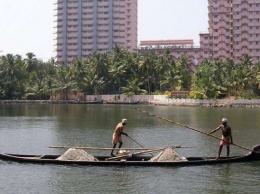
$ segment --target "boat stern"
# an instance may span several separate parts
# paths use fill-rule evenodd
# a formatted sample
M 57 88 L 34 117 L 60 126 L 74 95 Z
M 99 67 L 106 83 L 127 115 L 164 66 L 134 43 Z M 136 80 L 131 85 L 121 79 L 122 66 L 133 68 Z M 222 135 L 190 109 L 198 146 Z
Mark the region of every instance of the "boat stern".
M 260 145 L 257 145 L 253 147 L 253 151 L 256 152 L 260 153 Z
M 252 153 L 254 156 L 255 157 L 259 160 L 260 160 L 260 145 L 257 145 L 253 147 L 253 152 Z

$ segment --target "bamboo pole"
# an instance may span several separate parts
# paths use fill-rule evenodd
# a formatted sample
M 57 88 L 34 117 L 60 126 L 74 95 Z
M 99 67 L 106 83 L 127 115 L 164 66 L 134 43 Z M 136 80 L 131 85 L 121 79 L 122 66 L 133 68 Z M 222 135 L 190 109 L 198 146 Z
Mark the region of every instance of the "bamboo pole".
M 84 147 L 68 146 L 49 146 L 49 148 L 67 149 L 71 148 L 78 149 L 82 149 L 97 150 L 147 150 L 160 149 L 162 148 L 109 148 L 93 147 Z M 193 147 L 189 147 L 187 146 L 185 147 L 178 145 L 174 146 L 169 146 L 167 147 L 176 148 L 195 148 Z
M 154 117 L 158 118 L 162 120 L 164 120 L 168 122 L 173 123 L 180 126 L 187 128 L 192 130 L 206 135 L 219 140 L 223 140 L 220 138 L 215 136 L 199 130 L 185 125 L 171 120 L 161 117 L 146 111 L 136 108 L 133 108 L 139 111 Z M 236 146 L 242 149 L 250 151 L 255 152 L 254 150 L 244 147 L 235 143 L 232 143 L 234 144 L 230 144 Z
M 71 148 L 78 149 L 82 149 L 97 150 L 141 150 L 150 149 L 148 148 L 110 148 L 94 147 L 85 147 L 69 146 L 49 146 L 49 148 L 59 148 L 63 149 L 61 148 L 67 149 Z
M 131 137 L 127 135 L 128 139 L 129 138 L 137 144 L 142 148 L 145 148 L 143 146 Z M 154 156 L 151 152 L 150 154 L 153 156 Z M 147 149 L 146 148 L 146 150 L 147 150 Z

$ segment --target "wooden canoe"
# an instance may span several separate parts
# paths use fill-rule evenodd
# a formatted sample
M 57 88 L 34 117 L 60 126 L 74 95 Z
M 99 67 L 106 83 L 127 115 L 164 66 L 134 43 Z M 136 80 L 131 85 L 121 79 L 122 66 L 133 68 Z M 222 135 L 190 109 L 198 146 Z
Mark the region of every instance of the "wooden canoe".
M 92 101 L 88 100 L 90 101 L 69 101 L 70 104 L 103 104 L 103 103 L 102 99 L 101 101 Z
M 106 101 L 107 104 L 137 104 L 140 102 L 138 101 Z
M 0 153 L 0 159 L 4 160 L 25 163 L 51 164 L 64 164 L 69 165 L 69 164 L 97 166 L 112 166 L 110 165 L 119 166 L 187 166 L 204 165 L 208 165 L 228 163 L 243 162 L 256 161 L 260 161 L 260 145 L 256 145 L 253 149 L 254 150 L 245 155 L 239 156 L 234 156 L 227 159 L 223 157 L 217 160 L 213 157 L 186 157 L 187 161 L 180 161 L 176 162 L 172 161 L 162 162 L 163 161 L 157 162 L 152 162 L 148 160 L 153 156 L 146 155 L 142 156 L 143 155 L 130 156 L 123 159 L 115 160 L 108 160 L 109 156 L 95 156 L 99 161 L 81 161 L 59 160 L 55 160 L 61 155 L 28 155 L 14 154 Z

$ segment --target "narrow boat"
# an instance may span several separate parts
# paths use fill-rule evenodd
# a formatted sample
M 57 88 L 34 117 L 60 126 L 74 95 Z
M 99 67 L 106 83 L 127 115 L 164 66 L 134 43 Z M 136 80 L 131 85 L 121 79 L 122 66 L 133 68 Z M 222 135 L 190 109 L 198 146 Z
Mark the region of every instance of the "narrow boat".
M 186 161 L 148 161 L 153 157 L 148 155 L 135 155 L 130 154 L 124 157 L 120 157 L 116 160 L 109 160 L 112 158 L 108 156 L 94 156 L 98 161 L 81 161 L 61 160 L 57 160 L 61 155 L 28 155 L 14 154 L 0 153 L 0 159 L 8 161 L 11 161 L 23 163 L 32 163 L 45 164 L 76 165 L 103 166 L 151 166 L 187 166 L 206 165 L 221 164 L 226 163 L 245 162 L 256 161 L 260 161 L 260 145 L 256 145 L 258 146 L 254 146 L 252 151 L 245 155 L 239 156 L 234 156 L 227 159 L 224 157 L 220 157 L 222 158 L 216 160 L 215 157 L 186 157 Z
M 73 104 L 102 104 L 103 102 L 103 100 L 98 101 L 96 100 L 95 100 L 91 101 L 93 100 L 90 100 L 86 101 L 71 101 L 68 103 Z
M 140 102 L 138 101 L 106 101 L 107 104 L 137 104 Z

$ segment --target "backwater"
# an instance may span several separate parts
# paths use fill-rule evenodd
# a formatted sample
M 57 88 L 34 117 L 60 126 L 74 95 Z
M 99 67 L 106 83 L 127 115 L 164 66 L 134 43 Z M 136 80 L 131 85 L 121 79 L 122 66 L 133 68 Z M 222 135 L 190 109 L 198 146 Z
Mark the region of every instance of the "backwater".
M 252 148 L 253 145 L 260 144 L 260 108 L 219 108 L 185 107 L 142 105 L 74 104 L 0 104 L 0 152 L 22 154 L 62 154 L 67 150 L 48 148 L 53 145 L 111 147 L 111 137 L 116 124 L 123 118 L 127 118 L 128 122 L 125 128 L 125 132 L 144 147 L 164 147 L 176 145 L 191 146 L 196 148 L 177 149 L 178 153 L 184 156 L 217 156 L 219 141 L 215 139 L 189 129 L 146 114 L 135 109 L 140 109 L 162 117 L 208 133 L 219 125 L 222 117 L 226 117 L 232 129 L 234 142 L 245 147 Z M 241 163 L 186 167 L 120 167 L 112 166 L 108 167 L 84 166 L 25 164 L 0 160 L 0 193 L 7 194 L 29 193 L 46 194 L 61 194 L 72 193 L 76 194 L 89 193 L 119 193 L 123 194 L 136 193 L 162 193 L 166 194 L 179 193 L 221 194 L 232 193 L 259 193 L 260 167 L 260 162 Z M 233 146 L 231 146 L 231 155 L 240 155 L 245 154 L 249 151 Z M 140 147 L 129 138 L 123 136 L 124 143 L 123 147 Z M 101 151 L 87 150 L 91 154 L 109 155 L 111 151 Z M 222 156 L 226 156 L 226 149 L 223 147 Z M 221 136 L 219 131 L 213 135 Z

